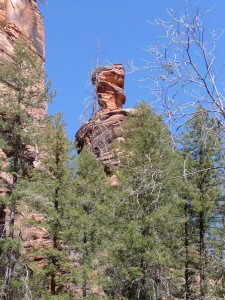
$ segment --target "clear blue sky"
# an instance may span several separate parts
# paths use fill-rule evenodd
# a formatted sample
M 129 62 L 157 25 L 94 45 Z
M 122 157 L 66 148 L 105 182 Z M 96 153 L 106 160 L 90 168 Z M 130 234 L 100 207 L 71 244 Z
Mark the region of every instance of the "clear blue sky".
M 88 74 L 95 65 L 97 52 L 97 41 L 100 40 L 100 59 L 99 64 L 104 65 L 110 63 L 121 63 L 125 65 L 127 60 L 132 60 L 137 65 L 143 65 L 143 59 L 147 58 L 147 54 L 143 49 L 150 43 L 157 42 L 157 37 L 160 33 L 156 27 L 148 23 L 146 20 L 152 21 L 156 18 L 168 19 L 167 8 L 175 8 L 178 12 L 182 11 L 185 5 L 185 0 L 160 0 L 156 1 L 150 0 L 48 0 L 48 6 L 40 5 L 41 11 L 44 16 L 46 41 L 46 69 L 50 78 L 52 78 L 52 88 L 57 90 L 58 93 L 53 103 L 49 105 L 49 113 L 54 113 L 60 110 L 64 112 L 64 119 L 68 122 L 67 129 L 70 138 L 73 138 L 80 125 L 79 117 L 83 112 L 84 108 L 83 104 L 85 99 L 89 96 L 90 87 L 86 86 L 89 79 Z M 140 88 L 138 82 L 134 80 L 142 78 L 142 74 L 137 73 L 133 74 L 127 74 L 125 78 L 125 90 L 127 97 L 125 107 L 132 107 L 134 103 L 141 99 L 145 99 L 150 101 L 151 97 L 147 88 Z M 216 29 L 225 28 L 225 0 L 200 0 L 196 1 L 201 5 L 215 6 L 214 10 L 210 13 L 204 21 L 207 28 Z M 221 63 L 225 61 L 225 35 L 217 48 L 217 56 Z

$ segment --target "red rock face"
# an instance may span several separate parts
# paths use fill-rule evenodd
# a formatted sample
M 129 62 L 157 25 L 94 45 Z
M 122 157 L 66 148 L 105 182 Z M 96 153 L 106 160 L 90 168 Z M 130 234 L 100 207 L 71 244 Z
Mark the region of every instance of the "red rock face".
M 94 132 L 92 141 L 93 147 L 92 145 L 93 152 L 98 159 L 105 165 L 117 165 L 118 162 L 112 150 L 112 145 L 113 141 L 117 141 L 121 142 L 123 138 L 121 137 L 123 129 L 122 128 L 123 123 L 127 117 L 129 109 L 122 109 L 118 110 L 112 110 L 105 113 L 103 112 L 99 113 L 96 117 L 93 129 L 92 125 L 92 121 L 90 120 L 81 126 L 81 127 L 76 134 L 75 138 L 80 152 L 85 145 L 90 149 L 91 139 L 92 135 L 92 131 Z
M 125 103 L 126 97 L 124 91 L 124 78 L 125 74 L 124 67 L 120 64 L 114 64 L 109 66 L 99 67 L 96 72 L 92 75 L 92 83 L 95 85 L 98 98 L 99 105 L 101 109 L 104 112 L 115 110 L 122 109 L 122 105 Z
M 44 60 L 45 56 L 44 30 L 43 18 L 38 9 L 36 0 L 0 0 L 0 51 L 4 54 L 11 56 L 13 49 L 13 41 L 18 38 L 21 37 L 25 38 L 33 47 L 34 51 Z
M 96 73 L 93 74 L 92 78 L 92 82 L 95 86 L 96 91 L 98 98 L 100 109 L 97 113 L 94 121 L 91 119 L 80 127 L 75 138 L 80 152 L 85 145 L 90 148 L 91 140 L 93 152 L 96 156 L 105 166 L 110 165 L 117 165 L 118 161 L 115 156 L 112 150 L 112 145 L 113 141 L 123 142 L 123 138 L 121 136 L 123 131 L 122 126 L 129 112 L 129 109 L 123 109 L 122 106 L 125 102 L 126 98 L 124 91 L 124 77 L 125 73 L 122 64 L 115 64 L 99 68 Z

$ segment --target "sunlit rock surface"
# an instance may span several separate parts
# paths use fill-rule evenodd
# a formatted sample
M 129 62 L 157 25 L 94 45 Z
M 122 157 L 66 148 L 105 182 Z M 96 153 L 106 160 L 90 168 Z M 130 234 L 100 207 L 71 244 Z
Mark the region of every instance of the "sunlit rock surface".
M 6 55 L 11 56 L 13 51 L 13 41 L 18 38 L 22 37 L 29 42 L 32 46 L 35 52 L 44 60 L 45 56 L 44 28 L 43 18 L 38 8 L 36 0 L 0 0 L 0 52 Z

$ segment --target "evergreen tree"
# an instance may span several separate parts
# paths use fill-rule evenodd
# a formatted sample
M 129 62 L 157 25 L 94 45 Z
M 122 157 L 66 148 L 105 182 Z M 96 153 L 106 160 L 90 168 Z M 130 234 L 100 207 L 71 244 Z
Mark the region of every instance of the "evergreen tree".
M 2 299 L 10 299 L 10 295 L 12 291 L 12 287 L 17 280 L 18 274 L 16 271 L 20 255 L 20 251 L 21 245 L 19 236 L 15 234 L 16 230 L 15 225 L 15 220 L 18 210 L 20 198 L 19 187 L 21 177 L 27 174 L 29 163 L 29 158 L 27 161 L 28 146 L 34 146 L 38 130 L 37 129 L 40 122 L 40 116 L 35 114 L 39 109 L 45 108 L 48 95 L 48 84 L 45 84 L 45 76 L 43 68 L 43 64 L 26 43 L 22 40 L 17 40 L 14 46 L 14 55 L 12 60 L 1 61 L 0 78 L 1 87 L 0 100 L 1 105 L 0 112 L 1 117 L 0 124 L 0 133 L 1 131 L 0 141 L 1 147 L 8 159 L 1 164 L 2 171 L 6 176 L 10 177 L 10 183 L 8 187 L 9 192 L 7 196 L 1 198 L 1 202 L 9 209 L 9 221 L 5 230 L 5 238 L 2 240 L 1 247 L 4 270 L 2 293 Z M 35 159 L 31 156 L 31 163 Z
M 72 267 L 70 280 L 76 287 L 80 287 L 82 291 L 81 298 L 89 299 L 99 299 L 97 294 L 100 289 L 98 280 L 100 273 L 100 265 L 101 259 L 105 254 L 104 244 L 106 233 L 106 225 L 108 221 L 109 209 L 109 205 L 112 194 L 103 166 L 87 148 L 84 148 L 79 155 L 76 168 L 76 175 L 73 181 L 73 196 L 70 200 L 70 204 L 66 208 L 66 213 L 67 219 L 65 224 L 67 224 L 64 234 L 64 238 L 72 256 L 74 257 L 73 261 L 76 267 Z
M 45 228 L 53 240 L 53 246 L 47 248 L 41 253 L 34 249 L 33 254 L 44 256 L 47 260 L 47 264 L 43 268 L 39 268 L 33 263 L 31 267 L 34 273 L 31 279 L 31 283 L 41 277 L 45 278 L 39 288 L 39 291 L 33 291 L 34 295 L 48 299 L 61 299 L 61 297 L 76 297 L 98 297 L 96 293 L 98 277 L 97 266 L 99 266 L 102 248 L 105 233 L 104 233 L 108 207 L 106 203 L 110 197 L 110 187 L 108 187 L 108 180 L 102 165 L 88 149 L 84 148 L 76 161 L 73 157 L 71 144 L 67 139 L 64 128 L 65 123 L 61 120 L 61 114 L 57 114 L 51 117 L 45 128 L 45 133 L 42 137 L 43 153 L 42 164 L 39 168 L 35 168 L 23 194 L 26 204 L 32 209 L 42 214 L 45 218 L 41 223 L 34 220 L 30 220 L 34 224 Z M 48 284 L 50 283 L 49 289 L 51 292 L 49 296 L 48 292 Z M 82 290 L 82 295 L 77 291 Z M 26 223 L 29 225 L 29 219 Z
M 162 117 L 156 114 L 146 102 L 142 102 L 135 109 L 134 114 L 129 117 L 128 121 L 124 126 L 124 136 L 125 142 L 115 146 L 117 152 L 121 153 L 120 157 L 121 163 L 118 174 L 119 186 L 120 191 L 113 212 L 115 217 L 111 226 L 111 241 L 108 246 L 108 261 L 106 271 L 106 279 L 104 286 L 108 294 L 127 299 L 162 299 L 173 293 L 178 295 L 179 289 L 173 290 L 173 285 L 171 281 L 175 281 L 176 274 L 174 270 L 175 260 L 180 245 L 174 234 L 177 225 L 175 188 L 173 181 L 167 180 L 176 174 L 176 154 L 174 150 L 170 132 L 162 121 Z
M 210 286 L 207 287 L 207 278 L 211 277 L 215 278 L 213 274 L 210 275 L 210 265 L 213 260 L 213 246 L 210 240 L 214 236 L 213 228 L 220 226 L 218 222 L 221 212 L 218 211 L 218 203 L 221 203 L 222 191 L 222 184 L 223 172 L 221 168 L 222 164 L 223 150 L 222 145 L 223 145 L 216 122 L 209 115 L 203 106 L 199 105 L 197 108 L 193 118 L 187 122 L 185 130 L 181 135 L 181 152 L 184 158 L 184 168 L 185 182 L 183 186 L 182 196 L 185 200 L 184 211 L 186 221 L 185 224 L 185 240 L 186 256 L 185 269 L 186 291 L 186 299 L 191 299 L 191 297 L 197 297 L 203 300 L 210 294 Z M 200 284 L 199 288 L 194 284 L 191 285 L 190 268 L 196 272 L 192 272 L 192 281 L 196 280 L 198 274 L 200 278 Z M 215 288 L 212 295 L 215 296 Z
M 40 255 L 46 257 L 47 263 L 43 269 L 38 269 L 36 265 L 37 272 L 36 277 L 39 273 L 46 277 L 39 293 L 48 293 L 48 283 L 51 296 L 58 295 L 59 298 L 54 297 L 54 299 L 60 299 L 62 293 L 66 297 L 67 293 L 64 287 L 67 265 L 65 247 L 63 239 L 63 232 L 65 225 L 65 208 L 69 201 L 71 194 L 72 170 L 71 171 L 72 155 L 72 144 L 68 139 L 64 128 L 65 123 L 62 119 L 62 114 L 58 113 L 48 117 L 45 127 L 45 134 L 40 136 L 43 154 L 42 163 L 40 167 L 33 170 L 32 177 L 27 185 L 26 192 L 24 195 L 25 200 L 29 207 L 40 213 L 44 217 L 43 221 L 38 225 L 46 229 L 52 240 L 52 246 L 45 249 Z

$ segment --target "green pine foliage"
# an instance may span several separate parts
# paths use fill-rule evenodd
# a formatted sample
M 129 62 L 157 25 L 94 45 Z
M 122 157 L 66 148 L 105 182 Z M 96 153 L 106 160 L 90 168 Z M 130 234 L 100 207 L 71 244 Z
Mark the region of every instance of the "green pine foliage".
M 34 220 L 27 220 L 29 227 L 29 222 L 33 222 L 33 225 L 40 226 L 47 230 L 49 238 L 53 240 L 53 246 L 47 248 L 41 253 L 33 248 L 32 254 L 40 255 L 48 261 L 43 268 L 38 267 L 36 263 L 29 265 L 33 272 L 30 281 L 32 294 L 36 294 L 45 299 L 61 299 L 61 297 L 77 297 L 95 299 L 92 297 L 97 297 L 99 276 L 97 270 L 100 264 L 107 219 L 107 202 L 110 198 L 110 188 L 108 185 L 108 179 L 104 171 L 102 164 L 97 161 L 95 157 L 88 149 L 84 148 L 77 159 L 74 157 L 72 143 L 67 139 L 61 114 L 56 114 L 50 118 L 45 127 L 45 133 L 42 138 L 43 150 L 43 154 L 42 165 L 34 170 L 24 192 L 23 197 L 26 204 L 31 209 L 40 213 L 45 218 L 39 223 Z M 39 287 L 39 293 L 32 289 L 32 282 L 42 277 L 46 278 Z M 50 295 L 47 292 L 49 283 Z M 78 293 L 79 289 L 83 292 Z
M 20 229 L 15 227 L 15 219 L 19 212 L 19 207 L 21 199 L 20 186 L 22 176 L 28 176 L 28 171 L 33 162 L 34 157 L 29 155 L 30 148 L 35 145 L 38 132 L 40 128 L 40 119 L 38 114 L 33 114 L 46 106 L 46 100 L 51 98 L 51 94 L 48 94 L 49 84 L 45 82 L 45 76 L 42 62 L 33 52 L 24 40 L 17 40 L 14 45 L 14 55 L 11 60 L 1 60 L 0 77 L 0 83 L 1 87 L 0 98 L 0 117 L 0 130 L 1 134 L 0 139 L 1 148 L 4 154 L 1 158 L 1 170 L 9 180 L 8 186 L 4 185 L 8 192 L 6 196 L 1 198 L 1 203 L 2 207 L 7 206 L 8 210 L 9 220 L 1 234 L 4 238 L 1 242 L 1 264 L 4 270 L 1 277 L 2 287 L 2 299 L 9 299 L 16 289 L 13 288 L 19 281 L 21 285 L 23 274 L 26 278 L 27 267 L 24 262 L 22 267 L 21 252 L 21 242 L 18 233 Z M 18 272 L 22 269 L 24 271 Z
M 185 215 L 186 232 L 185 236 L 186 242 L 186 271 L 188 276 L 186 279 L 186 292 L 189 298 L 216 297 L 221 293 L 222 284 L 218 282 L 224 279 L 223 268 L 217 256 L 220 252 L 220 260 L 221 258 L 221 239 L 224 233 L 222 221 L 224 214 L 222 209 L 223 205 L 223 196 L 224 172 L 223 168 L 224 144 L 216 122 L 207 112 L 202 105 L 199 105 L 192 119 L 188 121 L 184 131 L 181 133 L 180 138 L 181 147 L 180 151 L 183 158 L 183 165 L 184 181 L 181 186 L 182 192 L 184 215 Z M 197 284 L 196 278 L 201 278 Z
M 67 137 L 62 112 L 47 117 L 43 121 L 37 112 L 45 107 L 46 100 L 52 96 L 48 93 L 49 85 L 45 81 L 42 62 L 22 40 L 15 43 L 15 55 L 12 60 L 1 62 L 0 77 L 0 114 L 1 148 L 5 156 L 1 158 L 1 171 L 10 178 L 7 193 L 1 199 L 1 207 L 6 208 L 9 221 L 1 230 L 0 247 L 0 298 L 4 300 L 13 299 L 69 299 L 147 299 L 224 299 L 225 292 L 224 242 L 225 238 L 224 223 L 224 142 L 218 125 L 202 106 L 198 107 L 194 115 L 187 123 L 180 135 L 176 145 L 161 115 L 157 114 L 146 101 L 141 101 L 130 114 L 123 126 L 123 138 L 120 143 L 115 143 L 114 150 L 119 162 L 119 167 L 111 172 L 118 182 L 116 186 L 111 186 L 112 179 L 106 174 L 103 166 L 86 146 L 77 157 L 73 143 Z M 21 228 L 37 227 L 44 229 L 49 243 L 42 251 L 31 247 L 28 252 L 22 254 Z M 40 218 L 24 218 L 18 226 L 15 218 L 24 211 L 37 213 Z M 33 168 L 34 155 L 36 146 L 39 150 L 39 165 Z M 44 264 L 38 264 L 39 258 Z
M 23 195 L 25 203 L 29 208 L 38 212 L 44 217 L 42 221 L 38 223 L 36 221 L 36 225 L 45 228 L 50 242 L 52 241 L 52 246 L 47 247 L 41 254 L 34 249 L 33 254 L 39 255 L 43 259 L 45 258 L 47 262 L 43 268 L 38 268 L 37 265 L 32 267 L 36 270 L 34 277 L 40 277 L 40 274 L 45 277 L 43 285 L 39 291 L 40 295 L 43 291 L 47 290 L 49 285 L 50 292 L 54 299 L 56 299 L 56 295 L 60 296 L 63 292 L 65 298 L 67 293 L 64 288 L 67 267 L 66 250 L 63 244 L 63 232 L 65 225 L 65 209 L 71 195 L 71 189 L 72 169 L 71 171 L 72 156 L 71 152 L 73 148 L 72 144 L 68 139 L 64 128 L 66 123 L 62 120 L 62 114 L 58 113 L 48 117 L 45 126 L 45 133 L 39 139 L 39 144 L 42 150 L 42 162 L 39 168 L 35 168 L 32 173 L 30 181 L 27 184 Z M 28 225 L 31 220 L 27 220 Z M 33 220 L 35 226 L 35 220 Z
M 108 179 L 104 171 L 102 164 L 96 160 L 95 156 L 85 147 L 79 155 L 76 167 L 76 175 L 73 181 L 73 196 L 70 200 L 70 204 L 66 208 L 67 221 L 68 223 L 64 238 L 70 250 L 70 254 L 73 259 L 76 267 L 71 269 L 71 282 L 82 290 L 81 299 L 95 299 L 97 293 L 100 289 L 99 284 L 99 274 L 101 259 L 105 254 L 105 247 L 104 243 L 106 234 L 106 226 L 108 219 L 109 203 L 112 197 L 112 190 L 108 184 Z
M 120 153 L 121 166 L 118 171 L 119 189 L 115 206 L 111 229 L 111 239 L 108 246 L 108 261 L 105 275 L 107 279 L 104 284 L 106 290 L 109 294 L 128 299 L 163 299 L 168 293 L 168 286 L 172 286 L 171 278 L 178 276 L 174 270 L 176 262 L 176 254 L 179 250 L 179 240 L 175 243 L 174 227 L 178 225 L 175 206 L 177 199 L 173 182 L 169 179 L 176 174 L 176 153 L 174 149 L 171 134 L 164 123 L 161 116 L 156 114 L 146 102 L 141 102 L 137 107 L 124 126 L 124 135 L 125 143 L 115 145 L 116 151 Z

